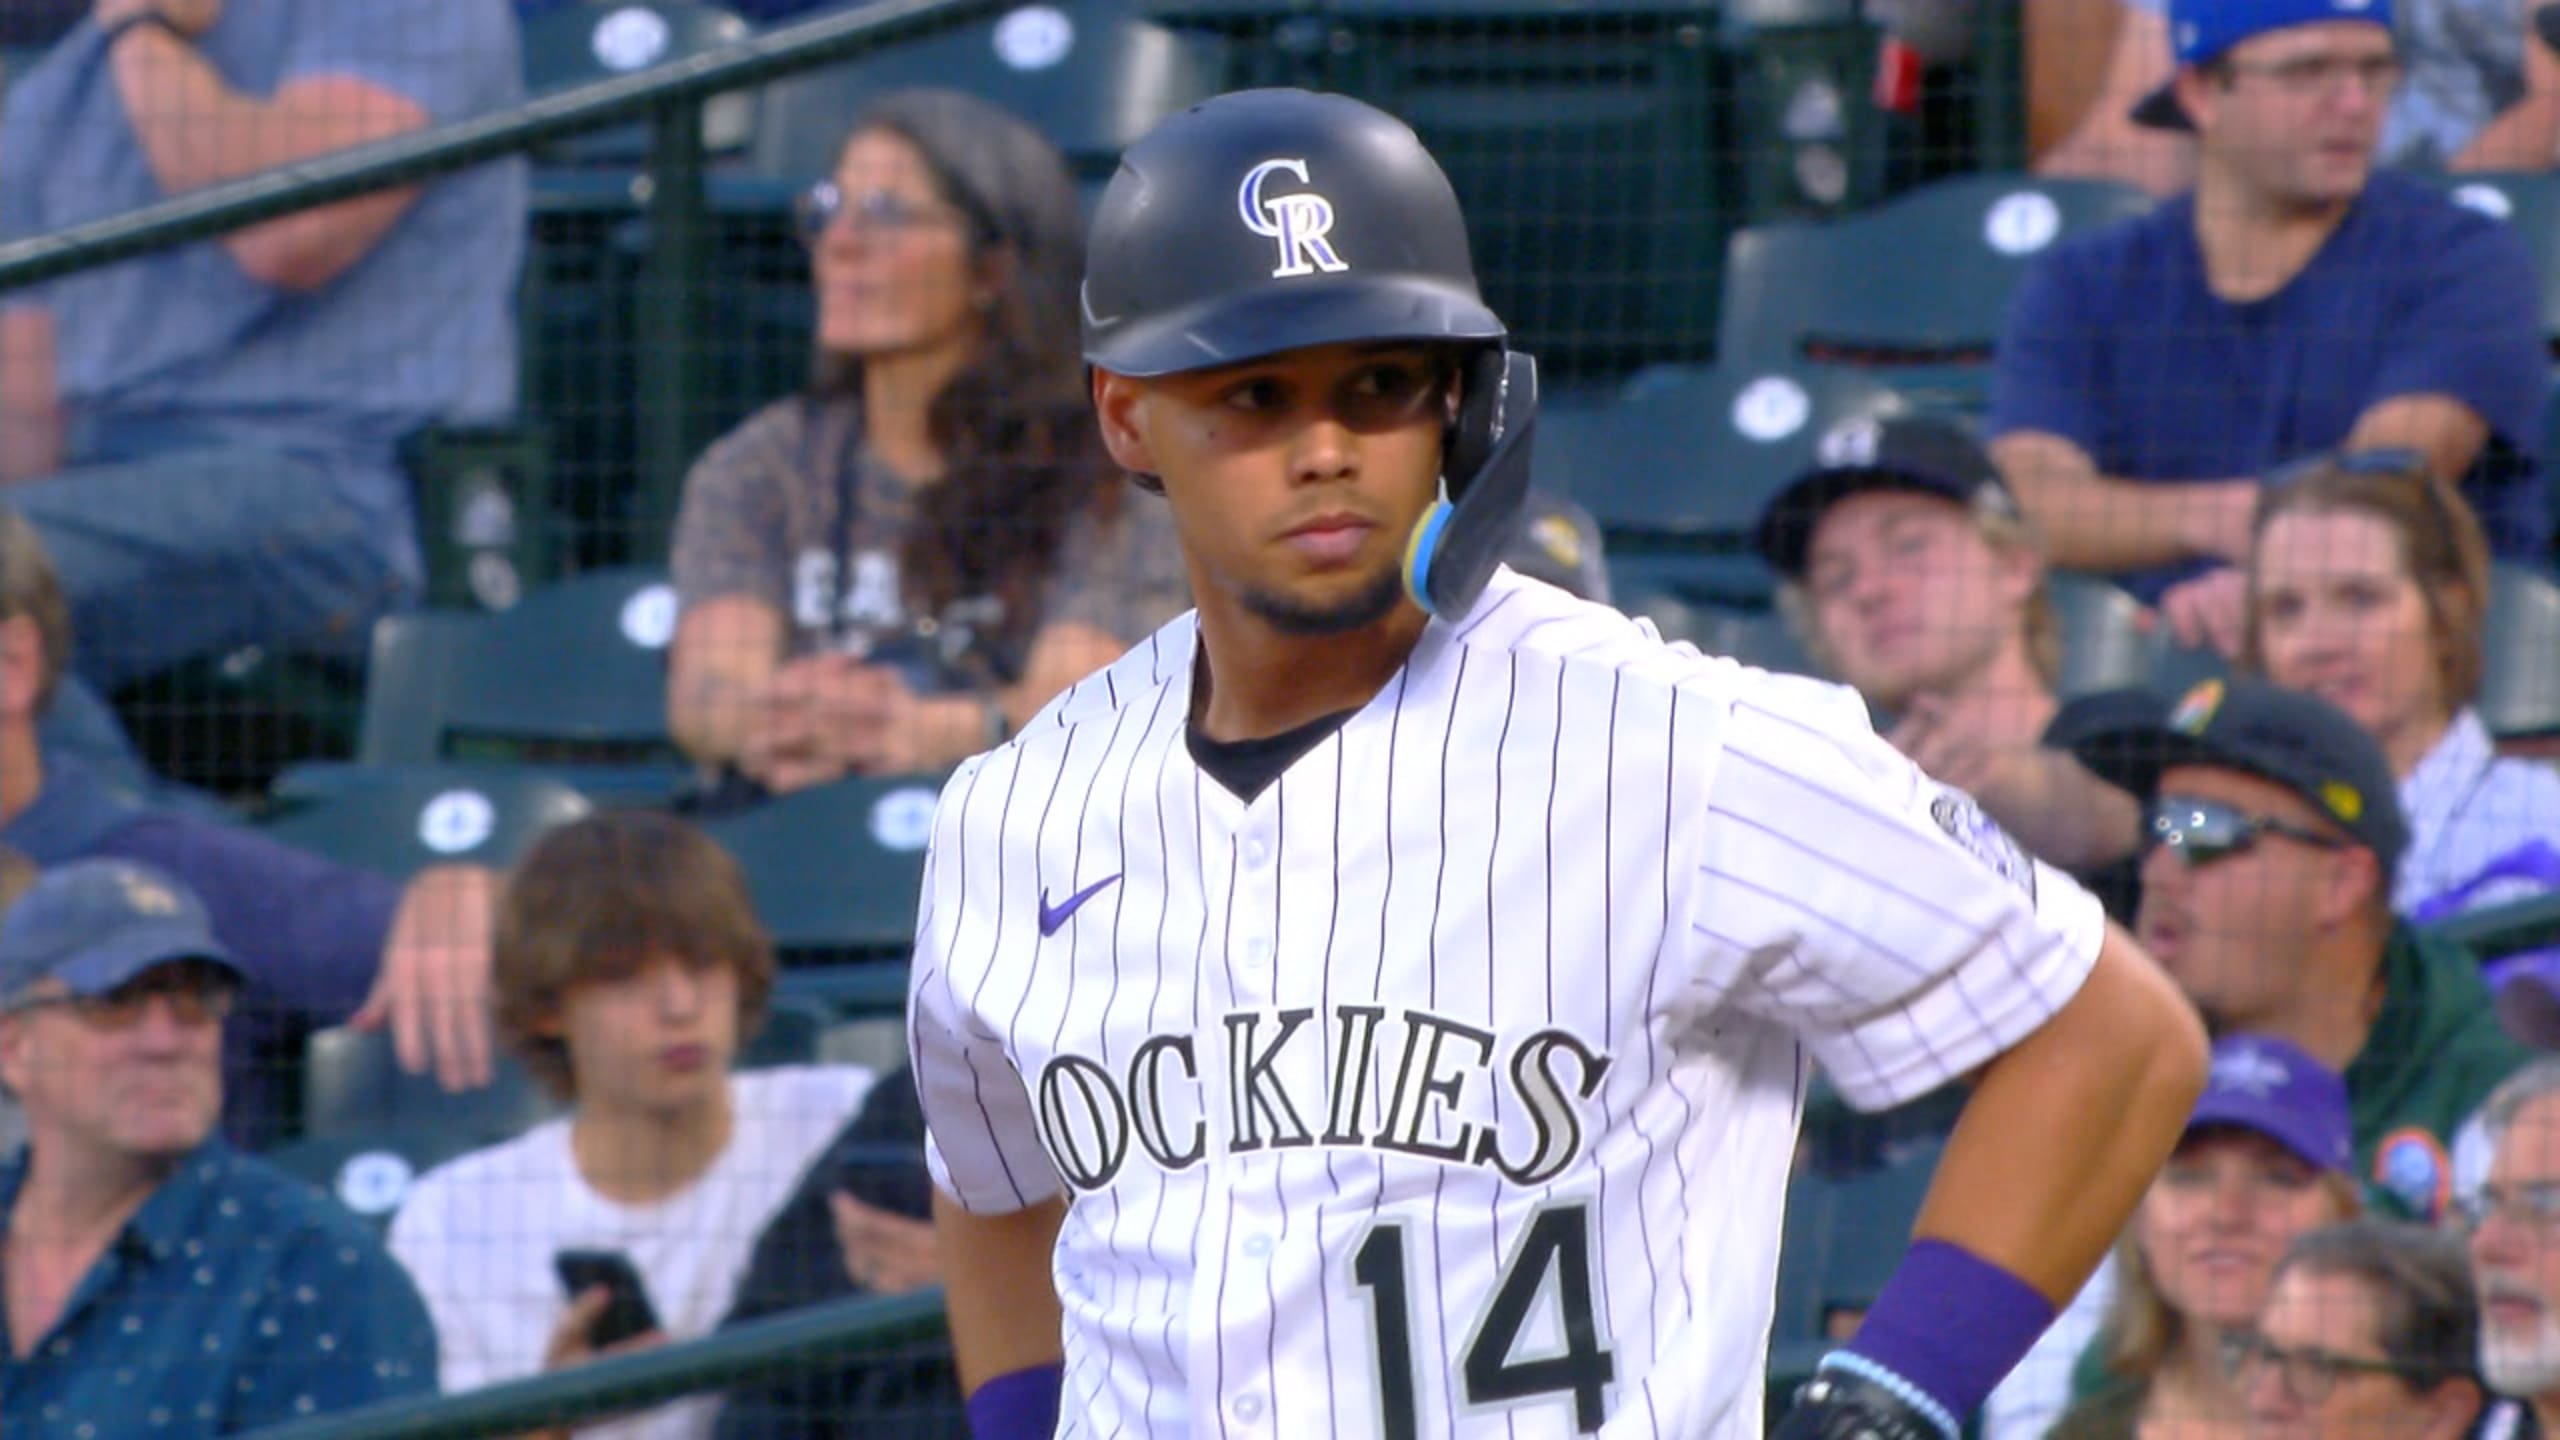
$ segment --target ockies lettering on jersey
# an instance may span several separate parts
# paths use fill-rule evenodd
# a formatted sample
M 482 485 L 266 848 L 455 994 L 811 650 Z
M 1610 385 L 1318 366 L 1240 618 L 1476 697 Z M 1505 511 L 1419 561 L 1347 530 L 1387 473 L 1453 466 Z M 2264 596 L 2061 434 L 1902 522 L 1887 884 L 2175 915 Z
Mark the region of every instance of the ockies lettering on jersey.
M 1611 1058 L 1565 1028 L 1540 1029 L 1503 1049 L 1495 1033 L 1426 1011 L 1344 1003 L 1320 1024 L 1313 1008 L 1240 1010 L 1223 1014 L 1206 1063 L 1222 1074 L 1203 1076 L 1203 1046 L 1194 1032 L 1158 1033 L 1144 1039 L 1117 1070 L 1083 1053 L 1060 1052 L 1041 1066 L 1032 1092 L 1043 1142 L 1063 1180 L 1082 1192 L 1106 1189 L 1134 1162 L 1173 1174 L 1204 1162 L 1214 1142 L 1230 1155 L 1308 1148 L 1366 1149 L 1495 1171 L 1516 1184 L 1537 1185 L 1555 1178 L 1581 1157 L 1588 1134 L 1583 1111 L 1610 1068 Z M 1526 1142 L 1506 1151 L 1495 1111 L 1523 1119 Z M 1293 1085 L 1283 1076 L 1312 1074 L 1318 1083 Z

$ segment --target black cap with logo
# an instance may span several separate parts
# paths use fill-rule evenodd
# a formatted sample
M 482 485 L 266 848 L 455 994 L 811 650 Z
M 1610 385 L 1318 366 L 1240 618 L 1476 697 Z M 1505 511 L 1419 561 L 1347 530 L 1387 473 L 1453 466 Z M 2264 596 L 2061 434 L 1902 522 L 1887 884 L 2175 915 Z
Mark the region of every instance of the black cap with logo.
M 1802 577 L 1813 533 L 1825 509 L 1851 495 L 1878 490 L 1900 490 L 1934 495 L 1965 506 L 2012 518 L 2021 514 L 2014 496 L 1985 449 L 1961 425 L 1936 417 L 1858 418 L 1835 426 L 1817 442 L 1817 465 L 1796 478 L 1764 506 L 1757 529 L 1757 548 L 1771 568 L 1789 580 Z

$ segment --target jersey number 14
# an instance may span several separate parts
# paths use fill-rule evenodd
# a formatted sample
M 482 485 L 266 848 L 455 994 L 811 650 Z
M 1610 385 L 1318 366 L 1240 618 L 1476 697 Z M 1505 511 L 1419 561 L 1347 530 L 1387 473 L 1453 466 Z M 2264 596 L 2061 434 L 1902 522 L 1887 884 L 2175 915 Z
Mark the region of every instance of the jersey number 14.
M 1577 1429 L 1590 1433 L 1601 1426 L 1606 1388 L 1614 1377 L 1614 1358 L 1601 1341 L 1595 1320 L 1587 1206 L 1574 1204 L 1545 1209 L 1535 1216 L 1511 1262 L 1500 1275 L 1460 1367 L 1465 1399 L 1470 1406 L 1503 1406 L 1551 1394 L 1572 1395 Z M 1375 1227 L 1354 1255 L 1353 1277 L 1371 1295 L 1384 1440 L 1418 1440 L 1419 1422 L 1403 1225 L 1390 1223 Z M 1563 1339 L 1562 1352 L 1525 1359 L 1513 1359 L 1520 1334 L 1551 1276 L 1556 1287 Z

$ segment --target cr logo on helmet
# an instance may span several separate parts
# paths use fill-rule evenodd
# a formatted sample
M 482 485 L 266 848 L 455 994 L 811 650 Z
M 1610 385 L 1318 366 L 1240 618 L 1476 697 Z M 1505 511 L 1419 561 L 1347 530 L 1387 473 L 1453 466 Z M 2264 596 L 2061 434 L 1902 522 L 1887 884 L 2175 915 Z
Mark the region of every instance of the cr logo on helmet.
M 1275 158 L 1262 161 L 1247 172 L 1238 190 L 1238 205 L 1245 227 L 1253 233 L 1274 238 L 1278 245 L 1280 262 L 1271 273 L 1276 278 L 1346 271 L 1351 267 L 1337 255 L 1327 238 L 1335 219 L 1331 200 L 1312 190 L 1265 198 L 1262 187 L 1274 172 L 1288 171 L 1302 183 L 1312 183 L 1306 162 L 1300 158 Z

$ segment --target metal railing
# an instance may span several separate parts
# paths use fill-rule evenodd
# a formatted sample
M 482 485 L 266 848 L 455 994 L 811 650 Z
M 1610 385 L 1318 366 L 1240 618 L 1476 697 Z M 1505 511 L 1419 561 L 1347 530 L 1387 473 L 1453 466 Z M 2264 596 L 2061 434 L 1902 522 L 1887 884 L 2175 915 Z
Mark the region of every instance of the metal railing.
M 697 1340 L 596 1360 L 570 1368 L 451 1395 L 398 1400 L 255 1431 L 254 1440 L 457 1440 L 510 1435 L 609 1416 L 825 1360 L 841 1364 L 849 1355 L 890 1352 L 893 1347 L 940 1340 L 945 1326 L 942 1292 L 936 1288 L 895 1297 L 835 1301 L 740 1325 Z

